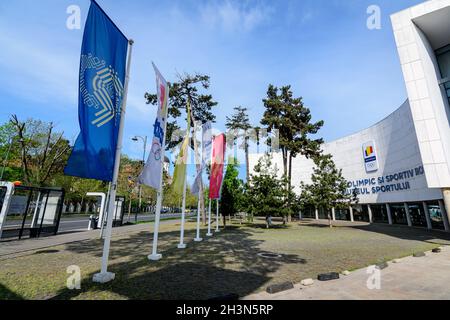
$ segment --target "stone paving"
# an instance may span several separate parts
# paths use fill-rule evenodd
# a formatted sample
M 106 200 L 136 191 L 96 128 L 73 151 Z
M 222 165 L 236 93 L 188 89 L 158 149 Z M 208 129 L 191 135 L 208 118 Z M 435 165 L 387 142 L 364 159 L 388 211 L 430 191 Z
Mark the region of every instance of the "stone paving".
M 380 275 L 380 289 L 369 289 L 367 283 L 374 288 L 377 282 L 372 279 L 376 273 L 368 274 L 367 268 L 351 272 L 348 276 L 340 275 L 340 279 L 326 282 L 321 282 L 314 279 L 314 284 L 310 286 L 304 286 L 300 284 L 296 284 L 293 289 L 273 294 L 262 292 L 247 296 L 243 300 L 361 300 L 445 300 L 450 299 L 450 247 L 443 247 L 441 253 L 426 252 L 425 257 L 407 257 L 389 262 L 387 268 L 381 270 L 377 269 Z

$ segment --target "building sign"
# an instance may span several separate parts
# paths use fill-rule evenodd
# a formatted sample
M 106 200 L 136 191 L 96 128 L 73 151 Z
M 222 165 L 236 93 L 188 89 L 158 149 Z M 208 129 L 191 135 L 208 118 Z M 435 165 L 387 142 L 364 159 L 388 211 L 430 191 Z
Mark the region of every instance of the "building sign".
M 378 164 L 378 160 L 374 141 L 369 141 L 371 142 L 364 143 L 363 146 L 363 155 L 365 166 L 366 172 L 368 173 L 377 171 L 379 167 Z
M 352 181 L 348 181 L 347 186 L 347 194 L 365 195 L 395 192 L 406 191 L 411 189 L 411 183 L 414 178 L 425 175 L 423 166 L 419 166 L 414 168 L 378 177 L 364 178 Z

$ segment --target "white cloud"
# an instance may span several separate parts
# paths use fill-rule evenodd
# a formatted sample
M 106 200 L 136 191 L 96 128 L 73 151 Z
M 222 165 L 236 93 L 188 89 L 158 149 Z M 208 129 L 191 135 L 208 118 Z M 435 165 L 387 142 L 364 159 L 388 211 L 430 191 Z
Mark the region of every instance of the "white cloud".
M 252 6 L 249 2 L 236 2 L 228 0 L 220 3 L 208 3 L 207 5 L 200 8 L 201 17 L 204 23 L 205 23 L 211 27 L 218 27 L 230 32 L 239 30 L 250 31 L 263 24 L 269 20 L 273 11 L 271 7 L 264 5 L 257 4 Z

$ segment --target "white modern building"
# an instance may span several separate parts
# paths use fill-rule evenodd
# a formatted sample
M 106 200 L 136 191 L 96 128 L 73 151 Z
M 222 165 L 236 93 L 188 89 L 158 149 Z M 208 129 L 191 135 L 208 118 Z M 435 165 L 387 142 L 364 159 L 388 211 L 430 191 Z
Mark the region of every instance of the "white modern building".
M 349 191 L 357 188 L 359 203 L 345 210 L 332 210 L 333 219 L 410 225 L 450 231 L 449 221 L 450 205 L 450 15 L 450 0 L 431 0 L 392 15 L 391 20 L 408 96 L 406 101 L 394 112 L 373 126 L 357 133 L 323 145 L 323 151 L 332 155 L 337 167 L 342 169 L 344 177 L 348 180 Z M 293 160 L 292 181 L 298 193 L 301 180 L 309 184 L 313 168 L 313 162 L 301 156 Z M 319 219 L 327 217 L 327 213 L 319 208 L 313 208 L 302 213 L 304 217 Z M 282 169 L 282 159 L 280 154 L 274 154 L 274 163 Z M 250 155 L 250 168 L 254 166 L 261 155 Z

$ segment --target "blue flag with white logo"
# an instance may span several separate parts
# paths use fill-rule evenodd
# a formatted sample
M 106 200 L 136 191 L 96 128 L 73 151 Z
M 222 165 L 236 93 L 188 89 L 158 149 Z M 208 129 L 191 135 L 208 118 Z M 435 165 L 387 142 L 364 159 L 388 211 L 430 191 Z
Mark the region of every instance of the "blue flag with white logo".
M 79 124 L 81 130 L 64 171 L 65 175 L 108 181 L 112 181 L 122 104 L 126 70 L 126 61 L 128 45 L 128 40 L 104 12 L 95 2 L 92 0 L 84 32 L 80 63 L 79 90 Z

